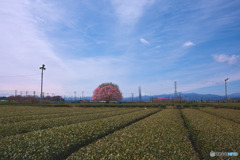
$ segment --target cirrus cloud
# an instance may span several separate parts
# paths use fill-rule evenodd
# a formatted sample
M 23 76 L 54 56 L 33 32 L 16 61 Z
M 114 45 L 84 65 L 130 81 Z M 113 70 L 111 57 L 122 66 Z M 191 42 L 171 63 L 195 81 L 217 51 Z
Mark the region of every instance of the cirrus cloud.
M 184 43 L 183 46 L 184 47 L 188 47 L 196 45 L 193 43 L 194 42 L 188 41 Z
M 130 0 L 132 1 L 124 0 L 112 0 L 111 2 L 118 18 L 119 18 L 120 22 L 124 24 L 135 24 L 138 20 L 143 14 L 146 7 L 147 6 L 149 6 L 154 3 L 154 0 Z
M 238 60 L 240 57 L 239 55 L 230 55 L 232 56 L 225 54 L 213 54 L 212 56 L 215 61 L 221 63 L 226 63 L 232 65 L 237 64 L 238 62 Z
M 142 38 L 140 38 L 140 43 L 141 41 L 144 45 L 145 44 L 149 45 L 150 43 L 146 40 Z

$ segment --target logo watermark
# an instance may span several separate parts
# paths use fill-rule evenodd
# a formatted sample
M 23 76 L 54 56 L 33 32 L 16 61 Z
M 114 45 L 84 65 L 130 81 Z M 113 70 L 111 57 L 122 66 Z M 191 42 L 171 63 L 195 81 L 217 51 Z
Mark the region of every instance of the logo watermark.
M 238 152 L 217 152 L 211 151 L 210 154 L 211 157 L 218 156 L 238 156 Z

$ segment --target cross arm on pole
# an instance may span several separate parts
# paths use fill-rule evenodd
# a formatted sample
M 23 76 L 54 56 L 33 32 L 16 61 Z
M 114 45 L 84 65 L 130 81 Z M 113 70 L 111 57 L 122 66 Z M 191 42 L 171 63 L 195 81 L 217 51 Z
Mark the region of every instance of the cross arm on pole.
M 41 68 L 40 66 L 40 69 L 45 70 L 46 70 L 44 63 Z

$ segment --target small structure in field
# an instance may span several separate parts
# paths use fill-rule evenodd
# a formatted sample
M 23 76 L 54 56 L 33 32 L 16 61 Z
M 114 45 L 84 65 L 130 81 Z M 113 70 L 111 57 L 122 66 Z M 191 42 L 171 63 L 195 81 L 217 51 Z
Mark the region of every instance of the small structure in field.
M 155 102 L 167 102 L 171 100 L 168 98 L 162 98 L 158 97 L 152 100 Z

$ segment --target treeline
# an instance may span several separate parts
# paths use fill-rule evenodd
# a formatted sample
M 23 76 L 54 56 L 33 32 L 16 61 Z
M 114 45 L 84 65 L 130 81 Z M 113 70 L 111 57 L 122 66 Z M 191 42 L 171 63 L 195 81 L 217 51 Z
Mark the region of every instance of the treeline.
M 240 110 L 240 104 L 239 102 L 235 102 L 221 103 L 205 103 L 207 102 L 199 103 L 190 102 L 186 103 L 177 103 L 173 105 L 178 109 L 189 108 L 197 108 L 195 109 L 202 108 L 217 108 L 215 109 L 222 108 L 232 109 L 236 109 Z
M 36 96 L 10 96 L 8 97 L 2 97 L 0 98 L 2 103 L 13 104 L 36 104 L 40 103 L 40 97 Z M 64 102 L 64 99 L 60 96 L 45 96 L 47 97 L 43 97 L 43 99 L 42 99 L 44 103 L 62 102 Z

